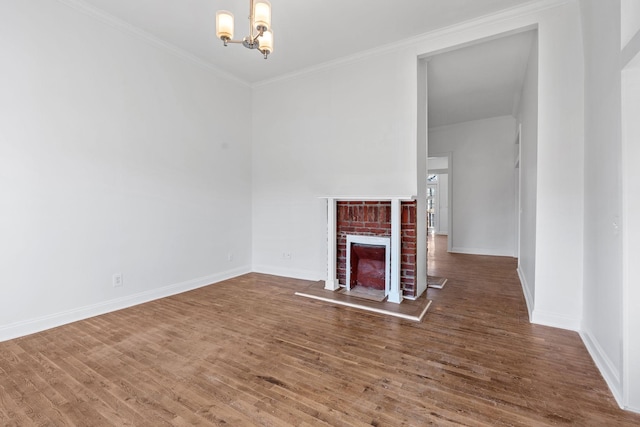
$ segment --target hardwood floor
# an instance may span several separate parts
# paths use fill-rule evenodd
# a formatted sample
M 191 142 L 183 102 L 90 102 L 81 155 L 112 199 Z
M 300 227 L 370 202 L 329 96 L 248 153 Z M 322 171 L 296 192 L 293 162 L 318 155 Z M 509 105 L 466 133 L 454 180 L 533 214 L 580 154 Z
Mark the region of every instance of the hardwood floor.
M 529 324 L 513 259 L 449 254 L 441 250 L 443 242 L 438 238 L 430 248 L 429 273 L 449 278 L 443 290 L 428 289 L 433 303 L 421 324 L 295 296 L 294 292 L 309 286 L 310 282 L 254 274 L 0 344 L 0 426 L 51 425 L 124 425 L 147 426 L 177 425 L 416 426 L 430 425 L 513 426 L 573 425 L 586 426 L 640 425 L 640 416 L 620 410 L 576 333 Z

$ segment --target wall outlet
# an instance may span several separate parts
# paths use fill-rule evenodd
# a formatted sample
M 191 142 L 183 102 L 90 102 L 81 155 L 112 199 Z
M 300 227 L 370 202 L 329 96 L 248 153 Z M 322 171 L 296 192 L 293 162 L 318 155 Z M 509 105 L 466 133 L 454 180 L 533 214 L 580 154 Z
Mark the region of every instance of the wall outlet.
M 229 262 L 233 261 L 233 253 L 230 252 L 230 254 L 229 252 L 227 258 Z
M 112 281 L 113 287 L 122 287 L 123 285 L 123 277 L 121 273 L 117 273 L 119 274 L 114 274 L 112 277 Z
M 283 252 L 282 254 L 282 258 L 286 260 L 290 260 L 292 259 L 292 255 L 291 252 Z

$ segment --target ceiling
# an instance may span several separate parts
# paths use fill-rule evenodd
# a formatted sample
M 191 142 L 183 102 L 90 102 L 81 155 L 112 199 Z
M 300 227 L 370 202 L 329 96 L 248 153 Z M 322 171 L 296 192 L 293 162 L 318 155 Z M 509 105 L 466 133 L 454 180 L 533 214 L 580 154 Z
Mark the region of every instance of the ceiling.
M 215 13 L 221 9 L 232 11 L 235 17 L 236 40 L 248 34 L 249 0 L 67 0 L 116 20 L 123 21 L 153 37 L 187 52 L 213 67 L 248 83 L 253 84 L 283 76 L 399 41 L 455 24 L 535 1 L 529 0 L 310 0 L 272 0 L 272 24 L 275 41 L 274 51 L 266 61 L 259 53 L 233 44 L 226 47 L 215 36 Z M 443 53 L 429 58 L 429 128 L 472 120 L 511 114 L 522 84 L 532 37 L 528 32 Z
M 439 54 L 428 59 L 427 69 L 428 81 L 428 122 L 430 128 L 469 121 L 516 114 L 535 31 L 527 31 Z
M 303 0 L 272 0 L 272 24 L 275 41 L 273 54 L 265 61 L 257 51 L 251 51 L 238 45 L 224 46 L 215 36 L 215 12 L 220 9 L 230 10 L 235 15 L 236 39 L 244 37 L 248 32 L 249 0 L 74 0 L 75 3 L 88 4 L 153 36 L 190 53 L 217 68 L 250 83 L 267 80 L 385 45 L 458 23 L 531 2 L 532 0 Z

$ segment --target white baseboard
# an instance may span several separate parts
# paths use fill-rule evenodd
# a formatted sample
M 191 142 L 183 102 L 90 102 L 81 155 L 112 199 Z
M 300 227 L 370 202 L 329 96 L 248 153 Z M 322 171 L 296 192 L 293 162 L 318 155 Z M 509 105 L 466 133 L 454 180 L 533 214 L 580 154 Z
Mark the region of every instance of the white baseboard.
M 531 323 L 559 328 L 573 331 L 580 332 L 581 324 L 581 320 L 570 317 L 542 311 L 534 308 L 531 317 Z
M 620 373 L 615 367 L 598 342 L 589 331 L 581 331 L 580 335 L 584 344 L 606 382 L 620 408 L 634 410 L 629 408 L 624 408 L 621 378 Z
M 640 414 L 640 408 L 636 408 L 628 406 L 627 406 L 622 409 L 633 412 Z
M 327 279 L 316 271 L 293 269 L 280 267 L 266 266 L 262 265 L 257 265 L 253 267 L 252 272 L 272 275 L 303 280 L 316 281 L 323 280 Z
M 602 348 L 589 332 L 582 330 L 580 325 L 573 319 L 567 317 L 533 310 L 533 299 L 525 277 L 519 266 L 517 270 L 522 286 L 530 319 L 532 323 L 572 330 L 577 331 L 590 355 L 606 382 L 620 408 L 634 411 L 632 408 L 623 408 L 622 391 L 622 387 L 620 379 L 620 374 Z
M 504 256 L 513 257 L 514 255 L 512 251 L 500 250 L 496 249 L 480 248 L 472 248 L 452 247 L 450 252 L 454 253 L 467 254 L 477 255 L 500 256 Z
M 119 310 L 158 299 L 192 290 L 239 276 L 250 272 L 249 267 L 242 267 L 214 274 L 159 288 L 98 303 L 40 317 L 17 322 L 0 327 L 0 342 L 28 335 L 81 320 Z
M 533 317 L 534 299 L 527 281 L 525 275 L 518 265 L 517 271 L 521 284 L 527 308 L 530 322 Z

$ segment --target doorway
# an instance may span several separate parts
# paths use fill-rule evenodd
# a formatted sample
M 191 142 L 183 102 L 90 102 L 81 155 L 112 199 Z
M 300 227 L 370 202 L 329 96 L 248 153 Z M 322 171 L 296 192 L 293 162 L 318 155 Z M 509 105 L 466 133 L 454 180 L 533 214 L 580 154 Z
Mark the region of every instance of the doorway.
M 450 198 L 451 192 L 449 184 L 449 177 L 450 153 L 429 156 L 428 158 L 427 191 L 427 217 L 428 231 L 430 235 L 441 235 L 448 236 L 450 233 Z
M 429 234 L 435 234 L 439 221 L 436 221 L 439 219 L 437 214 L 438 212 L 437 187 L 438 187 L 437 183 L 438 175 L 429 175 L 427 178 L 428 183 L 427 186 L 427 228 Z
M 531 108 L 537 101 L 537 30 L 528 28 L 438 52 L 426 57 L 428 133 L 428 176 L 437 175 L 437 185 L 427 181 L 429 204 L 429 232 L 447 234 L 449 250 L 453 252 L 483 255 L 518 257 L 523 244 L 527 245 L 526 256 L 536 253 L 528 247 L 535 243 L 535 224 L 527 219 L 524 227 L 520 219 L 518 198 L 526 198 L 528 202 L 536 197 L 536 191 L 530 187 L 530 177 L 535 176 L 535 157 L 528 156 L 523 170 L 518 162 L 519 144 L 514 142 L 521 124 L 527 131 L 525 142 L 530 151 L 536 151 L 535 135 L 529 130 L 537 128 L 537 109 Z M 434 171 L 434 159 L 438 153 L 450 153 L 451 160 L 456 162 L 456 172 L 449 171 L 445 179 L 441 171 Z M 437 202 L 445 200 L 442 193 L 444 179 L 448 180 L 451 204 L 447 205 Z M 526 188 L 521 191 L 518 176 L 522 169 L 526 174 Z M 528 236 L 521 238 L 520 228 L 524 228 Z

